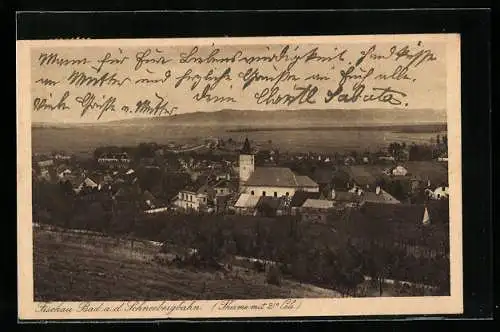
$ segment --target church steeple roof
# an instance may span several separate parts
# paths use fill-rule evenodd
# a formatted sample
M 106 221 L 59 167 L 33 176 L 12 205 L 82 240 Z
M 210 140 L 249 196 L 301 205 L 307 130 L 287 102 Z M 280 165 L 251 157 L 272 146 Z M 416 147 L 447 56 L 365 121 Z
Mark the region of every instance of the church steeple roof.
M 242 154 L 252 154 L 252 152 L 248 138 L 246 138 L 242 148 L 241 151 Z

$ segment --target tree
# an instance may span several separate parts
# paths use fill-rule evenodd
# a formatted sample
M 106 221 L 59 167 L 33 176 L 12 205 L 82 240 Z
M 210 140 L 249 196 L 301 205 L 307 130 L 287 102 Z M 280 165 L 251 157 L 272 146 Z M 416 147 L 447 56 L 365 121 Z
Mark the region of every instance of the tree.
M 308 276 L 308 264 L 309 262 L 305 255 L 301 253 L 297 253 L 292 259 L 291 266 L 291 273 L 293 277 L 294 278 L 300 282 L 305 281 L 307 280 Z
M 74 196 L 73 186 L 72 185 L 70 181 L 61 181 L 60 184 L 61 189 L 62 193 L 66 196 Z
M 390 251 L 383 247 L 372 243 L 369 250 L 363 256 L 363 268 L 369 275 L 372 279 L 378 283 L 379 289 L 379 295 L 381 296 L 383 292 L 383 281 L 388 275 L 392 267 L 391 256 Z
M 278 266 L 275 265 L 271 265 L 268 270 L 266 276 L 266 280 L 268 284 L 276 285 L 277 286 L 281 286 L 282 282 L 282 277 L 281 272 Z

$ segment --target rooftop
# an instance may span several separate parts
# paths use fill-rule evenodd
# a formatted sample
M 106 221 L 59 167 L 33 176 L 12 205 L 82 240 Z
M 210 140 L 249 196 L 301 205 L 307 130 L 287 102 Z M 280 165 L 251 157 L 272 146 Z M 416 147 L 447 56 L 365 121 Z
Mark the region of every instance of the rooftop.
M 234 207 L 239 208 L 255 208 L 260 199 L 260 196 L 258 196 L 242 193 L 235 204 Z
M 245 185 L 250 186 L 263 186 L 286 187 L 315 187 L 318 185 L 312 180 L 306 176 L 298 176 L 293 173 L 290 168 L 278 167 L 256 167 L 255 171 L 252 174 L 248 180 Z
M 324 209 L 329 209 L 334 207 L 334 205 L 333 201 L 317 199 L 312 199 L 310 198 L 306 200 L 302 206 L 304 208 Z
M 290 206 L 295 207 L 299 207 L 303 205 L 306 200 L 310 198 L 313 199 L 319 199 L 320 195 L 320 193 L 318 192 L 317 192 L 296 191 L 291 200 Z
M 310 178 L 308 176 L 304 176 L 296 175 L 295 178 L 298 186 L 301 187 L 318 187 L 318 184 L 315 182 Z
M 362 196 L 362 201 L 365 202 L 374 203 L 395 204 L 400 204 L 401 202 L 395 198 L 383 189 L 380 189 L 380 193 L 378 195 L 374 192 L 369 191 L 365 191 Z

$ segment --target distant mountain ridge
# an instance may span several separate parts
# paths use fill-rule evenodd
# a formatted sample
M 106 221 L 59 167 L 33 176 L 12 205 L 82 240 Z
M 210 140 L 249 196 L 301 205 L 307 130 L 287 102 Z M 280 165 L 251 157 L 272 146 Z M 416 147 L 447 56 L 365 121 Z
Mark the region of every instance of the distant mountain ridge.
M 446 110 L 421 109 L 411 110 L 399 109 L 389 110 L 373 109 L 351 110 L 342 109 L 338 110 L 283 110 L 269 111 L 247 110 L 234 110 L 226 109 L 212 112 L 196 112 L 177 114 L 171 116 L 135 118 L 96 123 L 75 124 L 33 123 L 33 127 L 98 126 L 118 126 L 122 125 L 129 126 L 138 125 L 142 126 L 171 125 L 176 126 L 181 125 L 206 126 L 270 127 L 323 126 L 355 126 L 417 124 L 440 123 L 446 123 Z

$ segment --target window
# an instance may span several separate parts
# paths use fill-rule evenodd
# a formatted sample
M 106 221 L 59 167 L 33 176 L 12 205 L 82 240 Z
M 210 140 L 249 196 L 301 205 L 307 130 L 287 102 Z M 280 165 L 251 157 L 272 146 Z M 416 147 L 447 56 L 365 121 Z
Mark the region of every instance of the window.
M 266 196 L 266 192 L 264 190 L 262 193 L 262 196 Z
M 274 192 L 274 197 L 277 197 L 277 192 Z
M 251 195 L 254 195 L 254 191 L 251 191 Z

